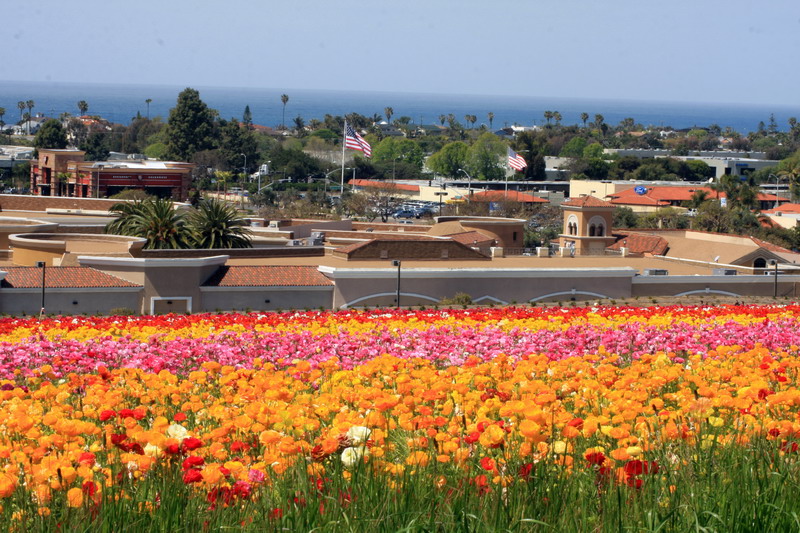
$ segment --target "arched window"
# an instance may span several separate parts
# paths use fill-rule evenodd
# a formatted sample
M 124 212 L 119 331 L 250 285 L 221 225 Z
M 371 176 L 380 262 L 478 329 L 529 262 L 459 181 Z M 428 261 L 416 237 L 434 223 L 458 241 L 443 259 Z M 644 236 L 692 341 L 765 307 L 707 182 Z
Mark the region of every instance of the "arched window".
M 753 267 L 756 268 L 766 268 L 767 264 L 766 260 L 763 258 L 758 258 L 754 260 Z
M 604 227 L 601 223 L 597 228 L 597 236 L 604 236 Z
M 591 224 L 589 228 L 589 236 L 595 236 L 596 228 L 597 227 L 593 224 Z

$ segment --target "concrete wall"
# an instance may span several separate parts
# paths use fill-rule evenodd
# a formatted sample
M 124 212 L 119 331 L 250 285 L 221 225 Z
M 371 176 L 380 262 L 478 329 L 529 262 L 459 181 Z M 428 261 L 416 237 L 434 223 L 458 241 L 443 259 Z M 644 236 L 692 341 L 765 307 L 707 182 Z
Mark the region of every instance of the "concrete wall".
M 725 294 L 733 296 L 772 296 L 775 292 L 775 276 L 757 275 L 736 275 L 734 276 L 639 276 L 633 279 L 632 296 L 679 296 L 687 293 L 698 294 Z M 777 282 L 777 296 L 794 298 L 800 296 L 800 276 L 783 275 L 779 274 Z
M 0 211 L 4 210 L 9 211 L 36 211 L 43 212 L 47 209 L 76 209 L 98 211 L 108 211 L 114 204 L 119 202 L 119 200 L 59 197 L 24 195 L 8 195 L 4 194 L 0 196 Z
M 76 288 L 48 288 L 45 293 L 45 313 L 61 315 L 90 314 L 110 314 L 111 310 L 124 308 L 136 311 L 141 297 L 141 288 L 110 288 L 98 289 Z M 41 288 L 25 289 L 16 289 L 2 288 L 0 292 L 0 313 L 14 315 L 38 315 L 41 307 Z
M 333 286 L 327 287 L 251 287 L 233 288 L 205 287 L 201 288 L 202 301 L 199 308 L 194 311 L 214 312 L 221 310 L 236 310 L 271 311 L 278 310 L 332 308 L 333 298 Z
M 469 294 L 475 302 L 484 303 L 494 302 L 500 304 L 545 300 L 561 300 L 593 298 L 626 298 L 631 296 L 631 283 L 636 271 L 630 268 L 610 269 L 478 269 L 401 269 L 400 276 L 401 305 L 431 305 L 460 292 Z M 334 308 L 386 305 L 396 305 L 397 269 L 341 269 L 322 267 L 321 271 L 335 281 Z

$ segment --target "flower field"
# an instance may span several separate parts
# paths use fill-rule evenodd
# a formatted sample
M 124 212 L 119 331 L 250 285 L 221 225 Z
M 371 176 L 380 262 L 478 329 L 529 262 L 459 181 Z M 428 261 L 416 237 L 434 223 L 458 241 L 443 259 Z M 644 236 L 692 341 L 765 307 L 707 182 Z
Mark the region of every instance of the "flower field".
M 464 310 L 364 311 L 128 317 L 68 317 L 0 320 L 0 523 L 9 531 L 792 531 L 800 530 L 800 387 L 800 306 L 722 306 L 710 307 L 489 308 Z

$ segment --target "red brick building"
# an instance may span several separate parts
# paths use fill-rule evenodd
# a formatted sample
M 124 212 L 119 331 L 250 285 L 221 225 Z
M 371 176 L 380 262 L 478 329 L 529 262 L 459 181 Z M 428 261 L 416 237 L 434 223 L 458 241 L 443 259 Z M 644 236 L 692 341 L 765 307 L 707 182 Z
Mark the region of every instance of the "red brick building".
M 92 162 L 83 161 L 85 152 L 78 150 L 67 150 L 41 149 L 38 159 L 32 161 L 31 170 L 31 193 L 42 196 L 58 196 L 84 198 L 102 198 L 114 195 L 126 189 L 139 189 L 155 196 L 170 198 L 180 201 L 187 200 L 193 165 L 189 163 L 142 160 L 119 160 Z

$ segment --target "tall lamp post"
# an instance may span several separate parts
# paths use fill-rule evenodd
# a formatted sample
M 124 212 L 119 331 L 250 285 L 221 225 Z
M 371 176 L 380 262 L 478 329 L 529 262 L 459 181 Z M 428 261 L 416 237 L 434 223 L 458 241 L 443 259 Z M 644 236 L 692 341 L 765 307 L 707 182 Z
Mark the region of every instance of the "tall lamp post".
M 471 201 L 472 194 L 471 187 L 471 177 L 469 173 L 466 170 L 459 168 L 458 171 L 464 173 L 468 178 L 468 201 Z
M 401 260 L 393 260 L 391 265 L 397 267 L 397 274 L 396 297 L 396 308 L 399 309 L 400 307 L 400 293 L 401 271 Z
M 778 261 L 776 260 L 771 260 L 770 263 L 774 268 L 774 273 L 773 294 L 773 298 L 776 299 L 777 298 L 778 288 Z
M 780 184 L 781 176 L 773 174 L 769 174 L 767 179 L 772 179 L 774 178 L 776 182 L 776 187 L 774 191 L 773 191 L 775 195 L 775 200 L 774 207 L 776 210 L 779 206 L 779 204 L 778 193 L 780 188 Z
M 439 197 L 439 216 L 441 216 L 442 212 L 442 197 L 448 195 L 448 193 L 444 191 L 439 191 L 434 193 L 434 195 Z
M 46 261 L 37 261 L 36 264 L 37 267 L 42 269 L 41 286 L 41 301 L 40 318 L 43 317 L 45 310 L 45 304 L 46 270 Z

